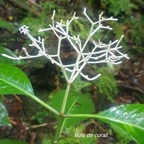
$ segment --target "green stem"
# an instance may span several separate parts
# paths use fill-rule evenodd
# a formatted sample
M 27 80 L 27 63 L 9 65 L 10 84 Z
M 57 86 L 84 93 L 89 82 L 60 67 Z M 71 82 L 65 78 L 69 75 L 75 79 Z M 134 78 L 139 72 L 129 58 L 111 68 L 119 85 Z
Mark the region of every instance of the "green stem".
M 57 126 L 55 138 L 53 143 L 56 144 L 60 143 L 59 142 L 59 139 L 62 131 L 65 119 L 62 115 L 59 115 L 58 121 L 58 125 Z
M 66 118 L 64 115 L 67 101 L 70 89 L 71 83 L 68 83 L 67 86 L 63 100 L 61 107 L 60 115 L 58 117 L 58 123 L 55 137 L 54 144 L 58 144 L 61 133 L 63 129 Z
M 59 115 L 59 112 L 57 111 L 53 108 L 41 100 L 35 96 L 32 95 L 28 95 L 30 98 L 37 102 L 44 107 L 50 111 L 57 115 Z
M 70 89 L 71 85 L 71 83 L 68 83 L 67 86 L 64 97 L 62 104 L 60 113 L 63 114 L 64 114 L 67 101 Z
M 67 114 L 63 116 L 66 118 L 90 118 L 103 119 L 103 116 L 102 116 L 95 114 Z

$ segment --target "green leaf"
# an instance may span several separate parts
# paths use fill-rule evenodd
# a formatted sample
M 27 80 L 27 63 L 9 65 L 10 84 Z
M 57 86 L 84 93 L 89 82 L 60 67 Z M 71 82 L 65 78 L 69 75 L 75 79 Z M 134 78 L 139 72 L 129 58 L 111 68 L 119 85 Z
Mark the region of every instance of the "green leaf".
M 2 63 L 0 63 L 0 92 L 1 96 L 3 94 L 17 94 L 30 95 L 34 95 L 32 87 L 30 82 L 26 75 L 18 68 L 17 67 Z
M 12 60 L 7 58 L 3 56 L 2 55 L 2 54 L 6 54 L 13 57 L 17 57 L 12 51 L 4 47 L 0 46 L 0 62 L 1 62 L 14 65 L 20 65 L 24 64 L 24 61 L 22 60 Z
M 10 123 L 8 119 L 8 113 L 4 105 L 0 102 L 0 126 L 10 126 Z
M 49 110 L 57 114 L 59 113 L 56 111 L 44 102 L 42 101 L 34 95 L 33 89 L 29 80 L 25 74 L 18 68 L 7 64 L 1 63 L 0 64 L 0 95 L 5 94 L 20 94 L 25 95 L 37 102 L 44 107 Z
M 27 144 L 24 142 L 16 140 L 4 139 L 0 139 L 0 144 Z
M 94 112 L 94 106 L 92 101 L 90 97 L 86 95 L 84 95 L 81 93 L 76 92 L 72 91 L 70 91 L 69 96 L 67 102 L 66 109 L 65 113 L 70 114 L 89 114 Z M 62 102 L 65 92 L 65 90 L 61 90 L 59 91 L 54 94 L 53 95 L 52 99 L 50 101 L 50 105 L 54 108 L 59 111 L 61 107 Z M 70 126 L 74 124 L 76 124 L 85 119 L 87 118 L 70 118 L 66 120 L 65 126 Z
M 144 140 L 144 105 L 142 104 L 132 104 L 128 105 L 124 105 L 115 107 L 113 107 L 103 112 L 101 112 L 94 117 L 97 118 L 109 124 L 118 128 L 119 128 L 119 130 L 127 135 L 134 140 L 139 144 L 142 144 Z

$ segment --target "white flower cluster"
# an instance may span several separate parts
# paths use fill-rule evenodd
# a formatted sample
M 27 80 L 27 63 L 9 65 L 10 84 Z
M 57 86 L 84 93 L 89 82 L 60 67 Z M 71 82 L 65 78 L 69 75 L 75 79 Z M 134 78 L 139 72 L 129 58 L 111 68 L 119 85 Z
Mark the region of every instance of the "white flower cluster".
M 119 49 L 122 48 L 119 44 L 123 36 L 118 40 L 112 41 L 114 42 L 111 41 L 107 44 L 103 43 L 98 40 L 99 41 L 93 41 L 93 47 L 91 51 L 87 52 L 84 51 L 93 35 L 99 30 L 102 29 L 106 29 L 110 30 L 113 29 L 108 26 L 104 26 L 102 23 L 106 21 L 116 21 L 117 19 L 112 18 L 114 17 L 106 18 L 102 17 L 102 12 L 99 16 L 99 17 L 98 21 L 94 22 L 91 19 L 87 14 L 85 8 L 83 12 L 83 13 L 90 23 L 91 25 L 90 29 L 89 34 L 83 44 L 82 41 L 79 35 L 75 36 L 76 35 L 72 36 L 71 35 L 69 31 L 69 27 L 73 20 L 78 19 L 78 17 L 76 17 L 76 13 L 75 12 L 71 19 L 66 21 L 65 24 L 62 20 L 59 22 L 55 22 L 55 12 L 54 10 L 51 20 L 52 18 L 52 24 L 46 29 L 39 29 L 39 32 L 48 31 L 52 31 L 58 39 L 58 45 L 56 54 L 51 54 L 47 52 L 46 51 L 44 43 L 44 39 L 41 39 L 39 36 L 38 39 L 34 38 L 29 32 L 29 27 L 24 25 L 25 26 L 20 27 L 19 31 L 25 35 L 29 37 L 32 42 L 29 46 L 34 46 L 38 51 L 39 52 L 35 55 L 29 55 L 28 51 L 23 46 L 22 50 L 24 51 L 25 55 L 26 56 L 12 57 L 10 56 L 5 54 L 1 54 L 4 56 L 11 59 L 18 59 L 16 60 L 34 58 L 44 56 L 49 59 L 52 63 L 57 65 L 61 68 L 66 80 L 69 84 L 73 82 L 79 74 L 83 77 L 88 80 L 93 80 L 99 77 L 101 75 L 99 74 L 91 78 L 90 79 L 88 75 L 85 75 L 82 71 L 86 64 L 108 63 L 117 64 L 121 63 L 121 61 L 120 61 L 123 57 L 128 58 L 128 56 L 127 55 L 120 52 Z M 66 39 L 70 44 L 73 48 L 76 53 L 77 53 L 75 62 L 74 62 L 70 64 L 63 64 L 60 54 L 62 41 L 62 40 Z

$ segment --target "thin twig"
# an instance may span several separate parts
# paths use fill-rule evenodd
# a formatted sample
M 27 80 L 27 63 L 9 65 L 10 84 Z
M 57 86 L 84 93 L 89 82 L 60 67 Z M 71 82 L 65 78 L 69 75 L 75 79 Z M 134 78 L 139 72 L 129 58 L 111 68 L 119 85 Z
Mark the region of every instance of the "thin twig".
M 31 127 L 26 127 L 26 130 L 33 129 L 42 128 L 47 126 L 47 127 L 56 125 L 57 123 L 58 122 L 54 122 L 50 123 L 45 123 L 37 125 L 29 126 Z

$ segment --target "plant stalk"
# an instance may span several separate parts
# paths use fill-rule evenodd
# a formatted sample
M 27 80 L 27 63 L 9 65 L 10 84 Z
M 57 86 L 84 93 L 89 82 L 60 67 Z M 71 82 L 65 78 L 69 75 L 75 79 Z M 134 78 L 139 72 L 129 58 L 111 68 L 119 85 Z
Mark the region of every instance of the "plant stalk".
M 67 86 L 63 100 L 61 107 L 61 109 L 60 113 L 58 117 L 58 123 L 55 137 L 54 142 L 54 144 L 58 144 L 61 133 L 63 129 L 66 118 L 64 115 L 67 101 L 70 89 L 71 85 L 71 83 L 68 83 Z
M 56 131 L 55 138 L 53 143 L 56 144 L 60 143 L 59 142 L 60 136 L 63 128 L 64 120 L 65 118 L 61 115 L 59 115 L 58 119 L 58 123 Z
M 61 109 L 60 113 L 63 114 L 64 114 L 67 101 L 70 89 L 71 85 L 71 83 L 68 83 L 67 86 L 64 97 L 61 107 Z
M 103 119 L 104 117 L 97 114 L 67 114 L 63 116 L 66 118 L 90 118 Z

